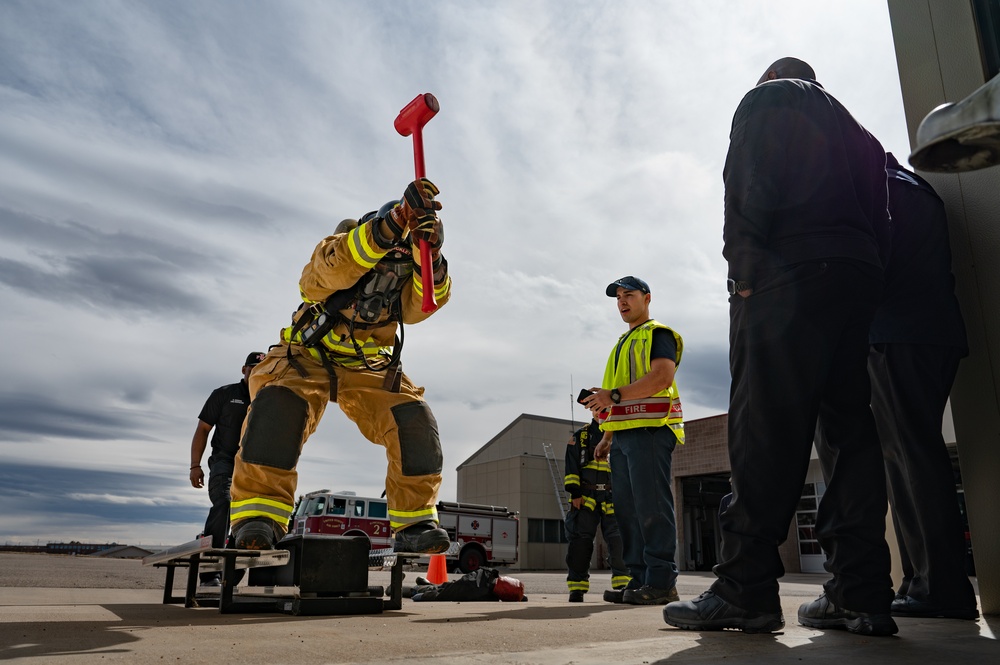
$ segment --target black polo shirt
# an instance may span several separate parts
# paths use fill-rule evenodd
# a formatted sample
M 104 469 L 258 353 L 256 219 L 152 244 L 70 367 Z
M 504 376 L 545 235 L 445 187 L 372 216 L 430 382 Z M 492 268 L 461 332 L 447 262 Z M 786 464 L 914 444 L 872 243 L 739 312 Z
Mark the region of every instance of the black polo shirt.
M 242 380 L 240 382 L 219 387 L 212 392 L 198 417 L 201 421 L 213 426 L 215 430 L 211 443 L 212 455 L 234 458 L 239 448 L 241 430 L 250 402 L 250 395 L 246 381 Z

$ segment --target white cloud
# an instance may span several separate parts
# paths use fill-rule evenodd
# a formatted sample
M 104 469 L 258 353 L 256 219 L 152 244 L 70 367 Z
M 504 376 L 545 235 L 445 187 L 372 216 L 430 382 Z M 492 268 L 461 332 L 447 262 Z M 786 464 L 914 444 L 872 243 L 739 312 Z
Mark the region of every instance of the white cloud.
M 721 256 L 722 168 L 733 109 L 770 60 L 792 53 L 813 63 L 823 84 L 899 156 L 908 150 L 886 6 L 865 0 L 820 4 L 786 0 L 681 3 L 548 1 L 399 3 L 386 0 L 287 3 L 181 2 L 5 3 L 0 9 L 0 276 L 0 337 L 6 345 L 0 424 L 0 461 L 121 473 L 103 481 L 126 485 L 129 473 L 149 479 L 146 494 L 116 487 L 74 487 L 74 495 L 109 508 L 161 507 L 160 513 L 102 513 L 88 538 L 151 542 L 188 539 L 201 528 L 198 516 L 177 524 L 171 507 L 208 505 L 207 495 L 187 485 L 188 448 L 198 412 L 212 388 L 237 380 L 245 353 L 273 344 L 297 303 L 297 278 L 314 245 L 343 217 L 356 216 L 400 195 L 412 173 L 411 143 L 391 128 L 398 109 L 421 91 L 437 94 L 443 109 L 424 130 L 428 173 L 440 186 L 455 291 L 452 302 L 428 322 L 407 328 L 404 367 L 426 393 L 441 427 L 446 458 L 442 498 L 455 498 L 455 467 L 522 412 L 584 419 L 583 409 L 571 410 L 570 393 L 599 382 L 608 351 L 622 329 L 604 285 L 623 274 L 639 274 L 653 286 L 653 314 L 684 334 L 687 355 L 677 379 L 684 396 L 686 371 L 694 385 L 684 406 L 689 418 L 720 413 L 727 393 L 725 263 Z M 302 456 L 299 492 L 325 487 L 381 493 L 385 456 L 332 407 Z M 0 516 L 0 535 L 44 537 L 23 522 Z M 62 538 L 68 524 L 53 518 L 48 536 Z

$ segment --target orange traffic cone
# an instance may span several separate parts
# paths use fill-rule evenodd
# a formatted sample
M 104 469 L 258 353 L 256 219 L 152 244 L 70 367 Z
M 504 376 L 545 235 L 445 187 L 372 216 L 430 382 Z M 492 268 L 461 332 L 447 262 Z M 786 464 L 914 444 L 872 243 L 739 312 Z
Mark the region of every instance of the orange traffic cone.
M 435 554 L 430 557 L 430 562 L 428 567 L 427 580 L 433 584 L 442 584 L 448 581 L 446 558 L 444 554 Z

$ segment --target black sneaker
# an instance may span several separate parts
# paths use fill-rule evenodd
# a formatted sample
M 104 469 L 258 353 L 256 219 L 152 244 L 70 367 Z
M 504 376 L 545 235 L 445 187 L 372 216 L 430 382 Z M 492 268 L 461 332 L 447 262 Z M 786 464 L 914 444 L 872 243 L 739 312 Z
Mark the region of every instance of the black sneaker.
M 679 600 L 679 596 L 675 586 L 668 589 L 658 589 L 645 585 L 637 589 L 628 589 L 623 592 L 623 602 L 627 604 L 638 605 L 662 605 Z
M 852 633 L 873 636 L 890 636 L 898 633 L 898 627 L 889 613 L 865 613 L 838 608 L 824 593 L 815 600 L 801 605 L 798 611 L 798 622 L 804 626 L 823 629 L 828 628 L 842 628 Z
M 234 536 L 235 549 L 256 550 L 273 550 L 275 544 L 283 534 L 274 521 L 267 518 L 251 518 L 240 523 L 235 529 Z
M 671 602 L 663 610 L 664 621 L 669 625 L 688 630 L 709 630 L 738 629 L 746 633 L 770 633 L 784 628 L 784 620 L 781 613 L 751 612 L 732 605 L 709 590 L 691 601 Z
M 451 545 L 447 532 L 430 519 L 414 524 L 395 533 L 394 551 L 405 553 L 436 554 L 445 552 Z
M 605 590 L 603 594 L 603 601 L 618 604 L 624 603 L 624 594 L 626 590 L 624 587 L 619 589 Z
M 895 616 L 929 618 L 945 618 L 967 620 L 974 620 L 979 618 L 979 613 L 977 607 L 961 608 L 949 608 L 918 600 L 910 596 L 896 596 L 891 605 L 891 614 Z
M 200 580 L 200 585 L 204 587 L 218 587 L 222 586 L 221 573 L 218 573 L 202 577 Z
M 578 603 L 584 601 L 585 592 L 579 590 L 575 590 L 570 592 L 569 597 L 569 602 L 574 603 Z

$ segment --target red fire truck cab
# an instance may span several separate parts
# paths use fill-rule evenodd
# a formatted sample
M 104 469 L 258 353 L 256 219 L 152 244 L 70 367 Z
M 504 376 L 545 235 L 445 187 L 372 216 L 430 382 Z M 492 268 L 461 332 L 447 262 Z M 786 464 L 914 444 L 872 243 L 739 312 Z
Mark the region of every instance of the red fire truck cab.
M 505 507 L 441 501 L 436 505 L 441 525 L 448 533 L 453 544 L 446 553 L 449 570 L 457 566 L 464 574 L 485 566 L 511 565 L 518 561 L 518 513 Z M 358 497 L 354 492 L 319 490 L 300 497 L 290 523 L 290 532 L 296 534 L 314 533 L 357 536 L 362 534 L 368 538 L 371 551 L 392 550 L 392 540 L 385 498 Z

